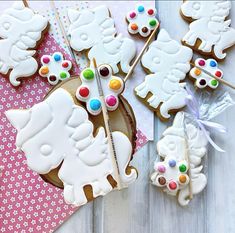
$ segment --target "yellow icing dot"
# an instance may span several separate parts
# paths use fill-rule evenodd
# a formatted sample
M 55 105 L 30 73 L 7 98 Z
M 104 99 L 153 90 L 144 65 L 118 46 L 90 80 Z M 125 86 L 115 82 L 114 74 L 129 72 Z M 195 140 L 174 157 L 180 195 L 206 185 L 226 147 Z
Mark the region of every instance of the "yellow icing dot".
M 180 175 L 179 179 L 180 183 L 185 183 L 187 180 L 186 176 L 184 175 Z
M 114 90 L 119 90 L 121 88 L 122 84 L 120 80 L 116 79 L 112 79 L 111 81 L 110 79 L 109 86 L 110 88 Z
M 46 66 L 42 66 L 44 67 L 41 67 L 39 72 L 40 72 L 41 75 L 45 75 L 49 73 L 49 68 Z
M 199 76 L 201 74 L 201 70 L 196 68 L 194 71 L 195 75 Z

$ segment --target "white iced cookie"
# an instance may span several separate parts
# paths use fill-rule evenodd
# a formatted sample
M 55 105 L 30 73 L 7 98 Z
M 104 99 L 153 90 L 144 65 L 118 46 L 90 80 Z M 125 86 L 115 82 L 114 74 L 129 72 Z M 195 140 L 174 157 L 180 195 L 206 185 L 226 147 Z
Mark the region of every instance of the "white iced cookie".
M 190 69 L 190 61 L 192 57 L 192 50 L 187 47 L 182 45 L 176 41 L 170 38 L 169 34 L 164 29 L 160 29 L 157 40 L 151 43 L 147 51 L 142 58 L 142 65 L 149 70 L 152 74 L 146 76 L 145 81 L 135 88 L 136 95 L 144 100 L 150 92 L 151 96 L 152 97 L 148 97 L 147 101 L 150 107 L 152 108 L 160 114 L 162 118 L 167 119 L 170 117 L 169 111 L 174 110 L 180 109 L 186 105 L 186 101 L 187 93 L 185 89 L 184 90 L 185 84 L 180 82 L 185 79 L 186 74 Z
M 184 123 L 184 114 L 180 111 L 176 115 L 172 126 L 166 129 L 163 133 L 163 137 L 157 144 L 157 151 L 159 155 L 163 160 L 163 162 L 156 161 L 154 167 L 155 171 L 151 176 L 152 184 L 162 187 L 165 192 L 172 195 L 178 195 L 178 203 L 183 206 L 189 204 L 189 178 L 187 174 L 189 167 L 186 161 L 186 153 L 188 153 L 190 163 L 190 167 L 192 190 L 193 195 L 200 193 L 205 187 L 207 183 L 207 178 L 201 171 L 203 167 L 201 163 L 202 158 L 206 155 L 208 142 L 203 132 L 192 124 L 188 123 Z M 185 133 L 185 132 L 187 132 L 187 137 Z M 187 145 L 189 149 L 187 151 Z
M 31 109 L 23 110 L 10 110 L 5 113 L 7 117 L 13 126 L 17 129 L 18 133 L 16 137 L 16 146 L 25 153 L 28 166 L 34 171 L 40 174 L 45 174 L 57 167 L 62 163 L 58 175 L 64 185 L 64 198 L 67 203 L 79 206 L 88 203 L 83 189 L 84 185 L 91 185 L 94 197 L 107 194 L 113 189 L 107 179 L 107 175 L 113 175 L 113 169 L 106 136 L 103 127 L 99 128 L 97 135 L 93 137 L 93 132 L 94 128 L 92 122 L 88 120 L 88 115 L 84 108 L 76 105 L 71 95 L 65 89 L 60 88 L 55 91 L 46 99 L 42 102 L 33 106 Z M 114 144 L 116 151 L 120 174 L 120 179 L 124 186 L 134 181 L 137 177 L 136 170 L 132 169 L 128 176 L 125 172 L 131 158 L 132 150 L 132 145 L 128 138 L 121 132 L 115 131 L 113 135 Z
M 209 75 L 202 71 L 204 70 L 217 77 L 220 78 L 224 77 L 223 76 L 223 72 L 218 68 L 218 66 L 217 62 L 213 59 L 208 59 L 206 60 L 202 58 L 199 58 L 195 60 L 195 65 L 198 67 L 193 67 L 190 71 L 190 77 L 194 79 L 195 79 L 195 86 L 201 89 L 202 89 L 208 86 L 209 87 L 212 89 L 216 89 L 219 85 L 219 82 L 215 79 L 213 78 Z M 202 68 L 203 70 L 202 70 L 198 68 Z
M 30 9 L 24 6 L 23 1 L 16 1 L 11 8 L 5 10 L 0 17 L 0 38 L 2 38 L 0 41 L 0 73 L 6 75 L 10 70 L 9 77 L 10 83 L 14 86 L 19 86 L 21 82 L 17 79 L 28 77 L 32 75 L 37 72 L 38 66 L 37 61 L 33 57 L 36 51 L 31 49 L 36 47 L 37 42 L 41 39 L 42 33 L 47 27 L 48 22 L 42 15 L 36 14 Z
M 67 60 L 64 60 L 62 53 L 58 52 L 55 52 L 52 56 L 48 55 L 43 55 L 41 59 L 42 66 L 39 70 L 39 74 L 43 77 L 46 77 L 48 81 L 51 85 L 56 85 L 60 80 L 62 81 L 68 79 L 70 76 L 69 70 L 72 68 L 72 64 L 71 61 Z
M 97 85 L 97 81 L 95 75 L 95 71 L 91 68 L 87 68 L 81 72 L 80 79 L 81 77 L 82 85 L 76 90 L 76 95 L 77 99 L 83 102 L 86 102 L 86 107 L 89 113 L 93 115 L 98 115 L 101 111 L 101 102 Z M 100 74 L 102 88 L 104 93 L 106 106 L 109 111 L 113 111 L 117 109 L 119 102 L 118 95 L 122 92 L 124 87 L 124 83 L 122 79 L 118 77 L 112 75 L 112 68 L 108 65 L 102 65 L 98 67 L 99 76 Z
M 190 1 L 186 0 L 188 1 L 184 1 L 181 7 L 181 12 L 182 16 L 186 18 L 190 23 L 189 27 L 189 31 L 182 39 L 183 43 L 195 49 L 204 54 L 208 54 L 213 55 L 215 59 L 224 59 L 226 56 L 225 50 L 235 44 L 235 30 L 230 27 L 231 19 L 227 20 L 231 7 L 231 2 L 226 0 L 224 1 Z M 200 44 L 198 47 L 197 44 L 198 40 L 200 40 Z
M 146 8 L 142 5 L 138 5 L 134 11 L 130 11 L 127 15 L 126 18 L 129 23 L 128 28 L 129 33 L 134 34 L 135 34 L 139 33 L 142 37 L 146 37 L 149 36 L 149 35 L 154 28 L 158 26 L 158 21 L 156 18 L 156 10 L 155 8 L 151 8 L 145 9 Z
M 118 63 L 121 69 L 125 73 L 129 72 L 130 67 L 130 63 L 134 57 L 136 53 L 136 46 L 133 40 L 124 37 L 120 34 L 117 34 L 116 29 L 114 25 L 114 20 L 110 17 L 110 13 L 107 6 L 103 5 L 93 9 L 87 9 L 79 11 L 71 9 L 68 10 L 68 16 L 71 22 L 68 32 L 71 38 L 70 40 L 70 44 L 73 49 L 77 51 L 81 51 L 88 50 L 88 57 L 91 62 L 94 57 L 98 65 L 105 64 L 109 64 L 112 68 L 114 73 L 119 73 Z

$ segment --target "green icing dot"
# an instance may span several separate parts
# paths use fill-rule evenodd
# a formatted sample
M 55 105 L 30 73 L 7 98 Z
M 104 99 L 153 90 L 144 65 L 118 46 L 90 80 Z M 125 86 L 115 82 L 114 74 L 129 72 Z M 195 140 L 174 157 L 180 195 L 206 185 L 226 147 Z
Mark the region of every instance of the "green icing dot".
M 211 84 L 214 86 L 217 86 L 218 82 L 218 81 L 214 79 L 215 80 L 211 80 Z
M 156 20 L 153 19 L 149 21 L 149 25 L 151 26 L 155 26 L 156 24 Z
M 63 79 L 67 78 L 67 74 L 65 72 L 61 72 L 60 74 L 60 78 Z
M 183 164 L 179 166 L 180 173 L 181 172 L 185 172 L 187 169 L 186 165 Z
M 88 80 L 92 80 L 94 77 L 94 72 L 90 69 L 86 69 L 83 73 L 84 78 Z

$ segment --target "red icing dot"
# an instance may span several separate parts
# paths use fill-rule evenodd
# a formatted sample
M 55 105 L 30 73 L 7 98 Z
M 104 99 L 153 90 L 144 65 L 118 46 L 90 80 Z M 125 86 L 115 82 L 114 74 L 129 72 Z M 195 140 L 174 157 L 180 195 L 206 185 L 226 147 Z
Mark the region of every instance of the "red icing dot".
M 48 57 L 44 57 L 43 59 L 43 63 L 48 64 L 50 62 L 50 58 Z
M 153 15 L 154 14 L 154 10 L 153 9 L 149 9 L 148 12 L 149 15 Z
M 106 103 L 110 106 L 115 106 L 117 102 L 117 100 L 115 96 L 111 95 L 106 98 Z
M 177 185 L 175 181 L 171 181 L 169 184 L 169 188 L 173 190 L 175 190 L 177 187 Z
M 135 12 L 131 12 L 129 16 L 131 16 L 129 17 L 133 19 L 136 15 L 136 13 Z
M 67 68 L 69 65 L 70 64 L 66 61 L 62 63 L 62 67 Z
M 204 66 L 205 65 L 205 61 L 203 60 L 201 60 L 197 63 L 201 66 Z
M 79 90 L 79 92 L 80 96 L 85 98 L 88 97 L 89 93 L 89 89 L 86 87 L 81 87 Z
M 221 77 L 222 75 L 221 70 L 220 72 L 219 70 L 215 72 L 215 74 L 217 77 Z

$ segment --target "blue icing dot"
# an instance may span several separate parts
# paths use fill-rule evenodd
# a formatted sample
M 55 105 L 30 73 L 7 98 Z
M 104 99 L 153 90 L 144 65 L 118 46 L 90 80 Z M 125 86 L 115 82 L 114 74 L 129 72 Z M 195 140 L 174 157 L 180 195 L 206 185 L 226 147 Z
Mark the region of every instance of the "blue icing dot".
M 144 11 L 144 7 L 142 6 L 138 6 L 138 12 L 143 12 Z
M 59 54 L 55 54 L 54 57 L 55 62 L 56 61 L 60 61 L 61 60 L 61 56 Z
M 216 67 L 217 66 L 217 62 L 213 60 L 210 61 L 210 66 L 212 67 Z
M 100 100 L 96 99 L 94 99 L 90 101 L 90 108 L 95 111 L 99 110 L 101 106 L 101 104 Z
M 176 165 L 176 161 L 172 159 L 173 160 L 169 160 L 169 166 L 171 167 L 175 167 Z

